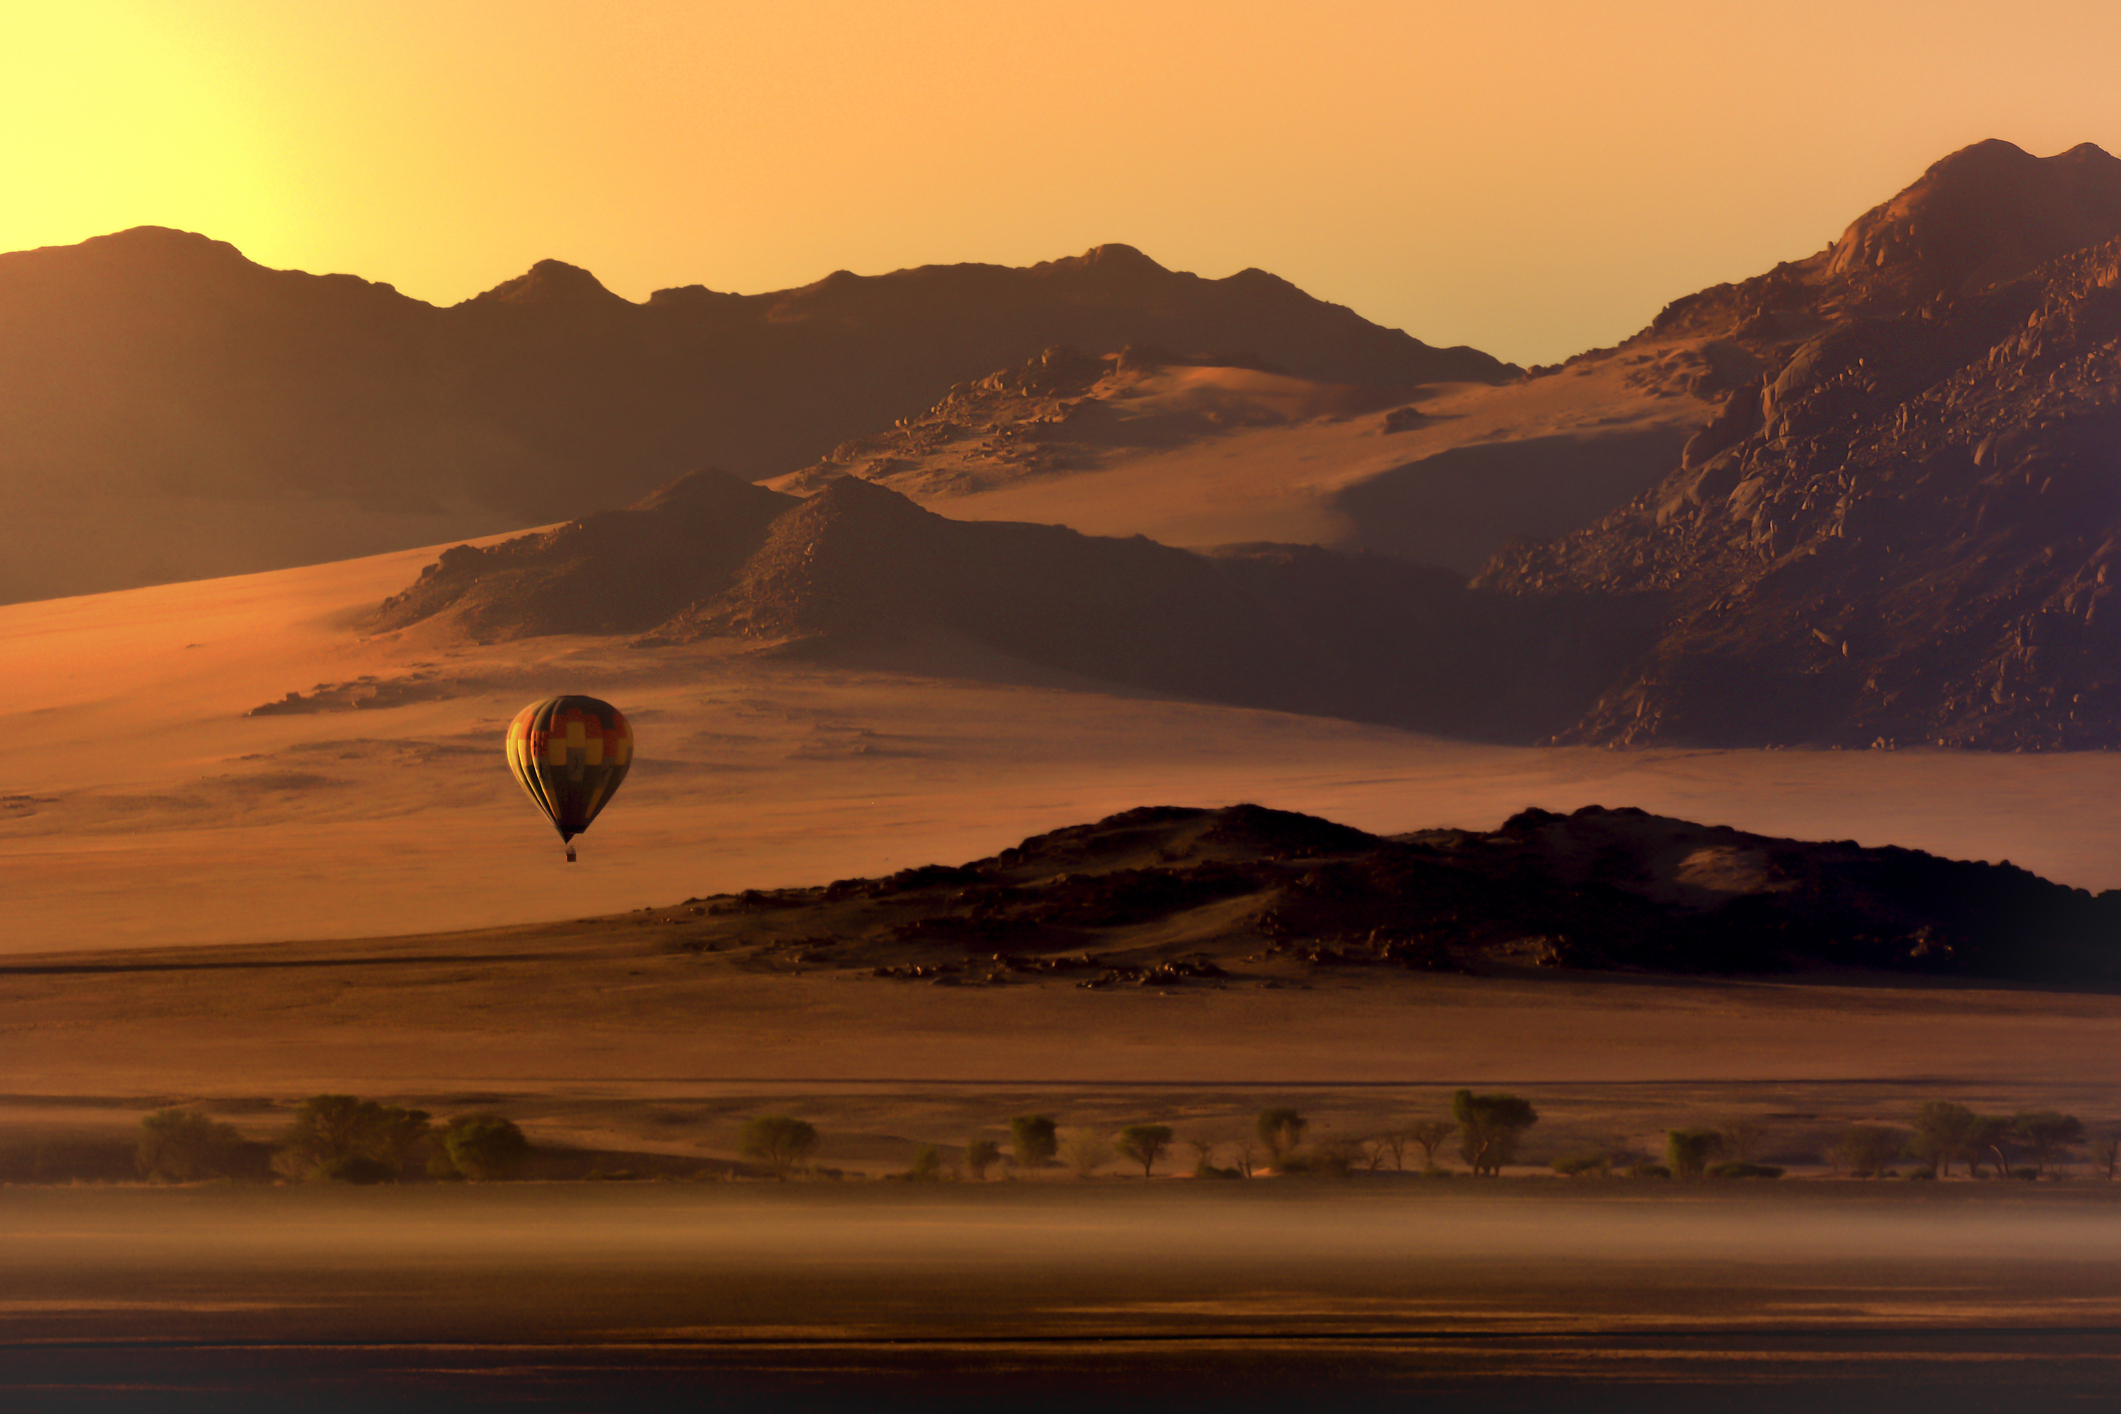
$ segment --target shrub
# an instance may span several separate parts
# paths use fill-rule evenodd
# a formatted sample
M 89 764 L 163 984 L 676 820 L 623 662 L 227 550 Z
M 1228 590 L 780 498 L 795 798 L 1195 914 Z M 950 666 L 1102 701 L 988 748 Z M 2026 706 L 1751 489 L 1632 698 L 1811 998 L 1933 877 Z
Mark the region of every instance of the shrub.
M 988 1170 L 1001 1160 L 1001 1151 L 996 1141 L 985 1139 L 975 1139 L 968 1142 L 965 1147 L 965 1166 L 975 1180 L 984 1181 Z
M 489 1114 L 460 1116 L 451 1121 L 443 1135 L 443 1148 L 453 1169 L 464 1177 L 476 1181 L 494 1181 L 512 1177 L 529 1157 L 530 1145 L 520 1129 L 509 1119 Z
M 233 1175 L 244 1143 L 233 1126 L 212 1120 L 203 1114 L 172 1108 L 144 1116 L 135 1160 L 141 1175 L 159 1182 L 185 1182 Z
M 1709 1161 L 1721 1155 L 1724 1147 L 1724 1138 L 1720 1131 L 1696 1128 L 1669 1130 L 1666 1136 L 1666 1160 L 1673 1173 L 1680 1178 L 1693 1178 L 1701 1176 Z
M 1045 1115 L 1031 1114 L 1013 1117 L 1010 1122 L 1013 1158 L 1018 1167 L 1028 1171 L 1042 1167 L 1056 1156 L 1058 1149 L 1057 1129 L 1053 1120 Z
M 806 1159 L 818 1144 L 818 1134 L 814 1127 L 802 1119 L 781 1115 L 751 1117 L 742 1126 L 739 1137 L 740 1152 L 766 1163 L 783 1179 Z
M 1070 1129 L 1059 1134 L 1060 1151 L 1078 1179 L 1087 1179 L 1113 1158 L 1113 1147 L 1102 1134 L 1090 1129 Z
M 370 1185 L 397 1181 L 400 1171 L 387 1163 L 362 1154 L 354 1154 L 331 1160 L 318 1168 L 314 1175 L 318 1180 L 359 1185 Z
M 1757 1122 L 1745 1119 L 1733 1119 L 1723 1126 L 1722 1133 L 1725 1143 L 1725 1150 L 1735 1162 L 1746 1163 L 1754 1162 L 1767 1136 L 1767 1130 Z
M 1559 1175 L 1572 1178 L 1587 1175 L 1602 1177 L 1608 1176 L 1611 1169 L 1610 1156 L 1602 1152 L 1584 1152 L 1552 1160 L 1552 1168 Z
M 1721 1179 L 1780 1179 L 1785 1171 L 1782 1167 L 1752 1163 L 1740 1160 L 1718 1164 L 1706 1171 L 1710 1177 Z
M 1644 1160 L 1632 1164 L 1628 1171 L 1628 1176 L 1633 1179 L 1671 1179 L 1673 1175 L 1672 1170 L 1665 1165 Z
M 1316 1171 L 1337 1179 L 1347 1179 L 1362 1156 L 1360 1147 L 1357 1143 L 1349 1141 L 1318 1144 L 1312 1157 L 1312 1166 Z
M 924 1146 L 916 1155 L 912 1164 L 903 1177 L 912 1181 L 932 1182 L 941 1180 L 942 1165 L 938 1151 L 934 1146 Z
M 1828 1153 L 1829 1162 L 1855 1177 L 1873 1178 L 1886 1176 L 1886 1166 L 1904 1150 L 1904 1136 L 1899 1131 L 1881 1126 L 1854 1124 L 1844 1130 Z

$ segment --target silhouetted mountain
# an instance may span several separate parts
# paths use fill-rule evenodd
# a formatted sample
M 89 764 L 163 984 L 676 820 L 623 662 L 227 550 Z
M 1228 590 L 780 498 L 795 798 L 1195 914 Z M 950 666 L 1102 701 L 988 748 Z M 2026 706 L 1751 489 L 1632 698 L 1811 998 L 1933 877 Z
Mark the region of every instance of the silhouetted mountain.
M 1997 748 L 2062 748 L 2121 745 L 2121 599 L 2115 599 L 2121 497 L 2121 162 L 2088 145 L 2042 160 L 1995 141 L 1947 157 L 1899 197 L 1859 218 L 1828 253 L 1674 303 L 1638 340 L 1715 336 L 1737 387 L 1667 480 L 1595 526 L 1548 545 L 1518 545 L 1496 557 L 1477 583 L 1531 601 L 1548 594 L 1634 600 L 1661 621 L 1653 646 L 1618 675 L 1564 740 L 1951 745 Z
M 1378 967 L 1480 972 L 1523 967 L 1765 974 L 1833 967 L 1947 976 L 2111 983 L 2121 951 L 2121 890 L 2094 897 L 2006 864 L 1958 862 L 1912 850 L 1787 840 L 1623 809 L 1525 810 L 1491 833 L 1439 828 L 1385 839 L 1312 817 L 1243 805 L 1213 810 L 1150 806 L 1033 838 L 992 858 L 810 888 L 749 892 L 703 900 L 705 919 L 677 944 L 696 949 L 800 943 L 805 963 L 869 966 L 880 976 L 1006 981 L 1017 973 L 1075 973 L 1081 985 L 1181 985 L 1198 978 L 1275 977 Z
M 1169 271 L 1130 247 L 1114 245 L 1032 267 L 933 266 L 865 278 L 841 271 L 802 289 L 742 296 L 683 286 L 636 305 L 605 290 L 589 273 L 553 260 L 458 306 L 438 309 L 357 277 L 268 270 L 205 236 L 142 227 L 74 245 L 0 255 L 0 487 L 13 505 L 49 498 L 87 509 L 78 518 L 28 516 L 0 529 L 0 598 L 34 597 L 348 555 L 545 522 L 623 504 L 705 459 L 755 478 L 800 467 L 840 443 L 928 407 L 952 385 L 1064 342 L 1097 349 L 1143 342 L 1186 348 L 1245 347 L 1310 378 L 1398 387 L 1440 379 L 1502 380 L 1511 370 L 1473 349 L 1436 350 L 1253 269 L 1217 281 Z
M 1092 538 L 1058 526 L 946 520 L 881 485 L 841 477 L 807 500 L 789 497 L 709 471 L 696 473 L 637 506 L 489 547 L 458 546 L 381 607 L 371 626 L 498 640 L 574 631 L 642 635 L 663 642 L 725 638 L 756 645 L 870 650 L 950 639 L 1084 677 L 1212 700 L 1511 740 L 1557 729 L 1584 708 L 1589 690 L 1642 641 L 1639 628 L 1588 604 L 1549 600 L 1533 605 L 1469 591 L 1459 575 L 1386 556 L 1263 544 L 1201 554 L 1134 539 Z

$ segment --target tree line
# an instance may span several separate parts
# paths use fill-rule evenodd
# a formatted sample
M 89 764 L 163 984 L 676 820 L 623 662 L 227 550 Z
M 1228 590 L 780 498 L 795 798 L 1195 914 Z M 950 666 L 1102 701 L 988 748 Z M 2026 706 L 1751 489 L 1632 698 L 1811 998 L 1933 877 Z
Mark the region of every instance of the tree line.
M 1264 1173 L 1345 1175 L 1356 1170 L 1404 1169 L 1410 1152 L 1419 1150 L 1423 1173 L 1442 1174 L 1435 1152 L 1453 1133 L 1459 1137 L 1461 1156 L 1476 1175 L 1494 1175 L 1514 1160 L 1520 1138 L 1539 1118 L 1530 1102 L 1510 1093 L 1479 1094 L 1463 1089 L 1453 1097 L 1451 1120 L 1424 1120 L 1365 1139 L 1306 1142 L 1311 1122 L 1295 1108 L 1279 1106 L 1260 1111 L 1251 1137 L 1230 1143 L 1209 1137 L 1180 1140 L 1174 1127 L 1161 1123 L 1136 1123 L 1109 1133 L 1093 1127 L 1062 1128 L 1049 1114 L 1024 1114 L 1010 1118 L 1007 1149 L 995 1138 L 975 1136 L 964 1143 L 961 1175 L 980 1182 L 1000 1166 L 1027 1175 L 1059 1167 L 1087 1179 L 1117 1160 L 1140 1167 L 1142 1178 L 1151 1178 L 1182 1141 L 1193 1151 L 1195 1178 L 1248 1178 Z M 788 1115 L 765 1115 L 747 1120 L 739 1132 L 739 1150 L 783 1178 L 805 1171 L 820 1138 L 810 1122 Z M 919 1151 L 909 1169 L 893 1177 L 939 1180 L 948 1171 L 931 1145 Z M 1218 1166 L 1215 1158 L 1226 1148 L 1234 1148 L 1235 1164 Z
M 1259 1112 L 1247 1137 L 1184 1137 L 1169 1124 L 1144 1122 L 1118 1128 L 1063 1127 L 1047 1114 L 1012 1116 L 1006 1141 L 979 1135 L 966 1140 L 958 1164 L 946 1164 L 935 1146 L 924 1146 L 898 1178 L 928 1181 L 952 1176 L 984 1181 L 998 1169 L 1025 1176 L 1061 1169 L 1087 1179 L 1119 1161 L 1148 1179 L 1171 1167 L 1181 1144 L 1193 1152 L 1192 1176 L 1207 1179 L 1390 1170 L 1448 1177 L 1438 1152 L 1455 1136 L 1457 1156 L 1472 1177 L 1498 1177 L 1541 1116 L 1530 1101 L 1514 1093 L 1457 1090 L 1448 1117 L 1426 1117 L 1362 1138 L 1320 1138 L 1299 1109 L 1274 1105 Z M 147 1179 L 170 1182 L 241 1178 L 361 1183 L 506 1179 L 520 1174 L 532 1151 L 518 1125 L 490 1112 L 460 1115 L 438 1125 L 427 1111 L 337 1094 L 321 1094 L 303 1101 L 286 1127 L 268 1145 L 244 1139 L 234 1127 L 195 1111 L 170 1107 L 143 1118 L 135 1165 Z M 2121 1175 L 2121 1134 L 2093 1139 L 2079 1118 L 2047 1108 L 1990 1116 L 1952 1102 L 1929 1101 L 1904 1125 L 1857 1123 L 1843 1126 L 1818 1155 L 1833 1174 L 1864 1177 L 2050 1179 L 2083 1156 L 2109 1181 Z M 1666 1129 L 1662 1161 L 1616 1145 L 1553 1157 L 1551 1170 L 1564 1177 L 1701 1178 L 1780 1178 L 1785 1168 L 1762 1162 L 1766 1131 L 1758 1122 L 1739 1120 L 1720 1126 Z M 739 1151 L 781 1178 L 812 1171 L 821 1136 L 810 1122 L 786 1114 L 747 1119 L 739 1132 Z
M 961 1169 L 945 1165 L 934 1145 L 922 1148 L 900 1179 L 937 1179 L 953 1175 L 983 1182 L 998 1167 L 1026 1176 L 1061 1168 L 1087 1179 L 1117 1159 L 1151 1177 L 1181 1141 L 1194 1152 L 1193 1177 L 1209 1179 L 1383 1170 L 1449 1176 L 1437 1154 L 1453 1137 L 1465 1171 L 1476 1177 L 1496 1177 L 1517 1159 L 1520 1142 L 1541 1118 L 1532 1102 L 1514 1093 L 1459 1090 L 1451 1098 L 1450 1118 L 1423 1118 L 1365 1138 L 1315 1139 L 1310 1120 L 1294 1107 L 1273 1106 L 1258 1113 L 1252 1135 L 1235 1141 L 1203 1137 L 1180 1140 L 1171 1125 L 1132 1124 L 1110 1133 L 1092 1127 L 1062 1128 L 1047 1114 L 1018 1115 L 1010 1119 L 1008 1144 L 980 1135 L 965 1141 Z M 2010 1116 L 1983 1116 L 1956 1104 L 1935 1101 L 1922 1104 L 1909 1126 L 1847 1124 L 1820 1155 L 1833 1174 L 1862 1178 L 1894 1176 L 1894 1161 L 1913 1160 L 1910 1178 L 1950 1177 L 1957 1163 L 1973 1177 L 2051 1178 L 2087 1144 L 2088 1130 L 2078 1118 L 2051 1110 L 2025 1110 Z M 1552 1171 L 1566 1178 L 1626 1176 L 1637 1179 L 1777 1179 L 1787 1168 L 1763 1161 L 1769 1132 L 1757 1121 L 1740 1119 L 1718 1127 L 1681 1127 L 1664 1130 L 1662 1160 L 1619 1145 L 1564 1154 L 1549 1161 Z M 803 1171 L 820 1138 L 807 1120 L 765 1115 L 745 1123 L 740 1149 L 783 1178 Z M 2121 1135 L 2089 1144 L 2093 1169 L 2110 1181 L 2121 1175 Z M 1227 1153 L 1235 1160 L 1225 1167 L 1215 1161 Z
M 532 1152 L 520 1128 L 505 1117 L 486 1113 L 459 1115 L 436 1127 L 429 1112 L 338 1094 L 321 1094 L 307 1098 L 269 1148 L 265 1172 L 288 1181 L 368 1184 L 425 1179 L 441 1181 L 494 1181 L 517 1176 Z M 244 1139 L 233 1126 L 196 1111 L 169 1107 L 144 1117 L 135 1162 L 144 1178 L 166 1182 L 259 1177 L 258 1146 Z

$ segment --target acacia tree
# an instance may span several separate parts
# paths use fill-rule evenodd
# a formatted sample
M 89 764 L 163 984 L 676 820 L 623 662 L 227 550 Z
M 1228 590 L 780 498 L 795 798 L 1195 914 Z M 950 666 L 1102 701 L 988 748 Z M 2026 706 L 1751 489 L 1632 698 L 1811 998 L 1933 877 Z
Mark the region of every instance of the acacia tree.
M 1422 1148 L 1424 1157 L 1424 1172 L 1433 1174 L 1438 1171 L 1435 1156 L 1436 1150 L 1443 1141 L 1456 1131 L 1457 1126 L 1449 1121 L 1431 1120 L 1415 1124 L 1407 1130 L 1408 1137 Z
M 2121 1135 L 2110 1134 L 2097 1141 L 2093 1149 L 2093 1164 L 2110 1184 L 2121 1170 Z
M 1294 1107 L 1270 1107 L 1260 1113 L 1256 1122 L 1256 1131 L 1260 1140 L 1268 1149 L 1270 1165 L 1278 1169 L 1300 1142 L 1309 1123 Z
M 1882 1174 L 1888 1164 L 1903 1151 L 1905 1140 L 1902 1132 L 1884 1126 L 1853 1124 L 1846 1127 L 1833 1146 L 1828 1157 L 1837 1168 L 1845 1169 L 1852 1177 L 1875 1178 Z
M 1143 1165 L 1145 1179 L 1153 1177 L 1153 1166 L 1173 1142 L 1173 1129 L 1164 1125 L 1132 1125 L 1122 1129 L 1116 1136 L 1117 1148 L 1121 1154 Z
M 1018 1167 L 1027 1171 L 1036 1170 L 1054 1158 L 1058 1148 L 1056 1124 L 1050 1117 L 1038 1114 L 1014 1116 L 1010 1122 L 1013 1158 Z
M 2078 1118 L 2051 1110 L 2019 1112 L 2011 1122 L 2012 1135 L 2030 1151 L 2036 1172 L 2044 1171 L 2050 1164 L 2069 1159 L 2075 1146 L 2083 1141 L 2086 1128 Z
M 790 1116 L 770 1115 L 755 1117 L 746 1121 L 739 1134 L 740 1151 L 765 1163 L 774 1170 L 777 1176 L 785 1179 L 789 1172 L 801 1164 L 815 1148 L 818 1141 L 817 1130 L 807 1122 Z
M 289 1177 L 367 1182 L 397 1180 L 430 1133 L 430 1115 L 425 1111 L 381 1104 L 349 1095 L 319 1094 L 304 1101 L 282 1138 L 274 1166 Z
M 1929 1165 L 1940 1177 L 1950 1177 L 1952 1162 L 1964 1159 L 1971 1166 L 1976 1162 L 1979 1151 L 1975 1146 L 1981 1132 L 1981 1118 L 1963 1106 L 1945 1101 L 1928 1101 L 1920 1107 L 1915 1118 L 1914 1135 L 1908 1145 L 1909 1156 Z
M 200 1179 L 231 1176 L 242 1148 L 242 1138 L 231 1125 L 209 1119 L 206 1115 L 171 1107 L 145 1116 L 135 1159 L 142 1176 L 157 1181 L 182 1183 Z
M 1462 1155 L 1476 1175 L 1499 1176 L 1500 1168 L 1515 1158 L 1516 1146 L 1524 1130 L 1537 1123 L 1539 1114 L 1527 1100 L 1503 1091 L 1479 1096 L 1467 1089 L 1459 1089 L 1452 1098 L 1453 1117 L 1458 1123 Z

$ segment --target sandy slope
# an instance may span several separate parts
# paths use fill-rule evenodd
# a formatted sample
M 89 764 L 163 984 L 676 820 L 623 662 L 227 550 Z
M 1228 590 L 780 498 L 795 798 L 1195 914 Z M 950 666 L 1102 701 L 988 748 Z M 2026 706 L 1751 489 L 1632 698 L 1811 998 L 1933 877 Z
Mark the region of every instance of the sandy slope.
M 1048 473 L 966 495 L 919 496 L 930 508 L 955 518 L 1060 523 L 1092 535 L 1144 535 L 1164 543 L 1201 546 L 1264 540 L 1344 545 L 1373 543 L 1338 501 L 1340 492 L 1399 470 L 1416 484 L 1429 474 L 1416 465 L 1451 449 L 1503 445 L 1527 453 L 1523 492 L 1496 486 L 1465 488 L 1438 483 L 1433 527 L 1378 530 L 1373 539 L 1408 541 L 1388 547 L 1433 561 L 1473 568 L 1500 542 L 1480 517 L 1519 515 L 1548 535 L 1566 527 L 1538 527 L 1547 478 L 1533 471 L 1541 439 L 1562 438 L 1578 443 L 1695 427 L 1711 409 L 1691 396 L 1656 396 L 1644 369 L 1691 346 L 1675 343 L 1599 355 L 1556 375 L 1507 385 L 1434 384 L 1418 405 L 1427 420 L 1405 431 L 1384 434 L 1382 415 L 1316 416 L 1291 405 L 1286 424 L 1244 426 L 1165 449 L 1145 448 L 1096 470 Z M 1194 396 L 1210 381 L 1261 382 L 1266 377 L 1239 369 L 1173 370 L 1166 398 Z
M 0 839 L 9 854 L 4 951 L 424 932 L 616 911 L 722 889 L 800 883 L 987 854 L 1028 834 L 1145 803 L 1213 804 L 1247 800 L 1319 813 L 1376 831 L 1495 822 L 1524 805 L 1627 804 L 1793 836 L 1905 843 L 1974 859 L 2005 857 L 2068 882 L 2105 888 L 2121 881 L 2106 844 L 2121 821 L 2121 762 L 2110 756 L 2002 757 L 1916 753 L 1601 752 L 1475 747 L 1349 723 L 1119 694 L 936 647 L 936 675 L 736 656 L 716 647 L 639 652 L 572 638 L 464 650 L 361 642 L 344 624 L 413 577 L 432 552 L 408 552 L 321 567 L 0 608 L 0 737 L 13 746 L 0 773 Z M 642 763 L 573 866 L 500 765 L 500 726 L 527 699 L 571 689 L 617 700 L 637 723 Z M 441 697 L 383 709 L 245 718 L 246 710 L 318 684 L 414 675 Z

